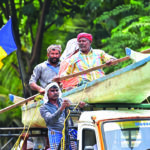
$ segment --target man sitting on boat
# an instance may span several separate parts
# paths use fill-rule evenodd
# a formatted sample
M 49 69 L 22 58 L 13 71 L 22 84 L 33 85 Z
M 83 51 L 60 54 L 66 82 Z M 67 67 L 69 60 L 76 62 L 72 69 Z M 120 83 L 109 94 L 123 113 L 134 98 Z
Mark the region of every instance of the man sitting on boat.
M 79 72 L 81 72 L 90 68 L 95 67 L 100 65 L 104 62 L 108 65 L 110 65 L 116 58 L 106 53 L 102 50 L 98 49 L 92 49 L 91 45 L 92 43 L 92 35 L 88 33 L 79 33 L 77 37 L 78 44 L 79 48 L 79 51 L 70 58 L 68 67 L 65 71 L 65 72 L 60 75 L 63 76 L 64 76 Z M 84 74 L 78 76 L 79 84 L 80 86 L 83 82 L 84 83 L 94 80 L 103 76 L 104 76 L 104 73 L 102 69 L 100 69 Z M 59 78 L 55 78 L 55 81 L 59 81 Z
M 59 59 L 61 54 L 61 46 L 59 45 L 50 45 L 47 49 L 47 54 L 48 60 L 43 62 L 43 63 L 38 64 L 34 69 L 30 79 L 29 82 L 29 86 L 30 84 L 31 89 L 37 91 L 42 94 L 43 92 L 44 94 L 45 89 L 44 89 L 47 85 L 47 84 L 51 82 L 54 77 L 58 74 L 60 65 Z M 40 82 L 40 87 L 37 83 L 38 79 Z
M 46 87 L 44 97 L 44 102 L 45 104 L 40 107 L 40 111 L 41 115 L 44 119 L 46 123 L 48 130 L 49 141 L 50 147 L 51 150 L 55 150 L 57 149 L 62 137 L 62 131 L 64 127 L 65 115 L 65 108 L 70 106 L 71 102 L 67 99 L 62 100 L 60 97 L 61 97 L 61 92 L 59 87 L 57 83 L 53 82 L 54 83 L 51 83 Z M 80 102 L 79 106 L 82 107 L 86 104 L 84 102 Z

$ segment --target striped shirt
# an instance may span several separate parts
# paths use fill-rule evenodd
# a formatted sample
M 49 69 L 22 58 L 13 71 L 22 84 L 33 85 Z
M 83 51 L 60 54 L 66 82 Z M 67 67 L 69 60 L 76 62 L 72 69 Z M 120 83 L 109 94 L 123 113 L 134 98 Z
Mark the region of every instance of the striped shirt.
M 69 63 L 68 67 L 63 75 L 67 75 L 79 72 L 94 67 L 101 65 L 102 63 L 107 61 L 111 59 L 116 59 L 116 58 L 106 53 L 102 50 L 96 49 L 91 49 L 89 53 L 87 54 L 85 54 L 80 51 L 74 55 L 73 55 L 69 61 Z M 81 75 L 77 78 L 79 78 L 79 81 L 86 80 L 87 80 L 91 81 L 101 77 L 104 76 L 104 73 L 102 69 L 98 69 L 98 70 L 93 71 L 86 74 Z

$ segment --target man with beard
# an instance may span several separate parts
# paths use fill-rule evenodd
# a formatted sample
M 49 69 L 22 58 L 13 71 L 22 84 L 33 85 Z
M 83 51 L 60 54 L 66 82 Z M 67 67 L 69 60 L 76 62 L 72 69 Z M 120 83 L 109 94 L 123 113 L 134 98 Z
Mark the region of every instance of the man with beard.
M 104 62 L 109 66 L 116 58 L 106 53 L 102 50 L 98 49 L 92 49 L 91 45 L 92 43 L 92 35 L 88 33 L 79 33 L 77 37 L 78 47 L 79 45 L 79 50 L 76 54 L 72 56 L 68 63 L 69 63 L 68 67 L 65 71 L 61 76 L 64 76 L 79 72 L 86 70 L 90 68 L 95 67 L 100 65 Z M 104 73 L 102 69 L 99 69 L 94 71 L 78 76 L 79 84 L 76 86 L 79 86 L 83 84 L 101 77 L 104 76 Z M 59 81 L 59 77 L 58 77 L 53 80 L 57 82 Z
M 47 49 L 47 54 L 48 60 L 43 62 L 44 63 L 41 63 L 36 66 L 35 67 L 33 71 L 33 75 L 32 73 L 31 77 L 29 81 L 29 84 L 31 89 L 37 91 L 42 94 L 43 92 L 44 94 L 45 90 L 44 88 L 48 85 L 47 84 L 51 82 L 54 77 L 58 74 L 60 65 L 59 59 L 61 54 L 61 46 L 59 45 L 50 45 Z M 40 82 L 40 86 L 36 83 L 39 81 Z

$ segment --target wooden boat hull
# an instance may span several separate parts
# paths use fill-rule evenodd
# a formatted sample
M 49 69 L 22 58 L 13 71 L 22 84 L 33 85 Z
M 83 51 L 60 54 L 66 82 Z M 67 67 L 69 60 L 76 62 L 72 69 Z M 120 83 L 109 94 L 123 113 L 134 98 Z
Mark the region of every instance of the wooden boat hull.
M 62 96 L 68 98 L 74 103 L 81 102 L 79 101 L 84 101 L 88 103 L 140 103 L 146 99 L 150 94 L 150 57 L 147 58 L 116 71 L 103 77 L 88 83 L 87 85 L 83 85 L 81 86 L 64 93 L 63 94 Z
M 46 125 L 44 120 L 41 116 L 39 109 L 42 104 L 43 106 L 44 101 L 43 103 L 43 100 L 40 100 L 36 102 L 30 102 L 26 105 L 23 105 L 22 108 L 22 122 L 25 126 L 36 127 L 46 128 Z
M 85 101 L 88 103 L 130 103 L 139 104 L 149 96 L 150 96 L 150 57 L 130 65 L 126 67 L 116 71 L 103 77 L 88 83 L 87 85 L 83 85 L 62 94 L 63 99 L 64 97 L 69 98 L 72 102 L 73 103 L 77 103 L 81 101 Z M 30 102 L 22 107 L 22 121 L 24 125 L 34 127 L 41 127 L 45 128 L 46 126 L 44 119 L 42 118 L 40 114 L 39 107 L 43 104 L 43 100 L 40 100 L 36 102 Z

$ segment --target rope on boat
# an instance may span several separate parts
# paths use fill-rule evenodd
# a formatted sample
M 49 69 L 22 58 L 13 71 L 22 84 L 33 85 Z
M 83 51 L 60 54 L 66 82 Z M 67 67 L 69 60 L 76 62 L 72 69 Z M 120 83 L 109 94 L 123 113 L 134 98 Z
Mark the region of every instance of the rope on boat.
M 35 111 L 34 111 L 32 118 L 27 129 L 27 131 L 24 137 L 24 139 L 23 139 L 23 143 L 22 142 L 21 149 L 20 150 L 22 150 L 22 148 L 24 144 L 24 142 L 29 132 L 30 126 L 31 126 L 33 119 L 37 111 L 38 105 L 36 107 Z M 25 130 L 25 127 L 26 127 L 25 123 L 24 123 L 24 128 L 17 141 L 16 142 L 11 150 L 17 150 L 18 147 L 20 142 L 21 137 L 23 134 Z M 27 117 L 27 109 L 25 110 L 25 119 Z M 27 107 L 26 107 L 27 108 Z
M 21 137 L 25 130 L 25 124 L 22 132 L 18 138 L 16 142 L 12 148 L 11 150 L 17 150 L 17 149 L 19 146 L 20 141 Z M 27 115 L 27 108 L 25 111 L 25 119 Z M 22 150 L 22 147 L 21 148 Z
M 149 104 L 148 96 L 146 99 L 148 104 Z
M 86 83 L 85 87 L 84 87 L 82 96 L 81 100 L 82 100 L 84 95 L 85 95 L 85 90 L 87 87 L 88 83 Z M 84 100 L 87 101 L 88 101 L 88 97 L 87 99 Z
M 61 145 L 61 150 L 65 150 L 65 128 L 66 122 L 70 115 L 70 110 L 68 110 L 68 114 L 66 118 L 65 119 L 64 123 L 64 127 L 62 131 Z M 79 104 L 79 103 L 74 107 L 73 111 L 75 111 Z
M 70 115 L 70 110 L 68 110 L 68 114 L 66 118 L 65 119 L 64 123 L 64 127 L 62 131 L 61 145 L 61 150 L 65 150 L 65 131 L 66 125 L 65 127 L 66 123 L 66 122 Z M 79 105 L 80 101 L 74 108 L 73 111 L 75 111 Z M 83 92 L 83 94 L 85 90 L 87 86 L 87 82 L 83 90 Z M 84 93 L 83 95 L 82 93 L 82 98 L 81 98 L 82 100 Z
M 66 118 L 65 119 L 64 123 L 64 127 L 62 131 L 61 145 L 61 150 L 65 150 L 65 129 L 66 121 L 68 118 L 70 114 L 70 110 L 68 110 L 68 114 Z

